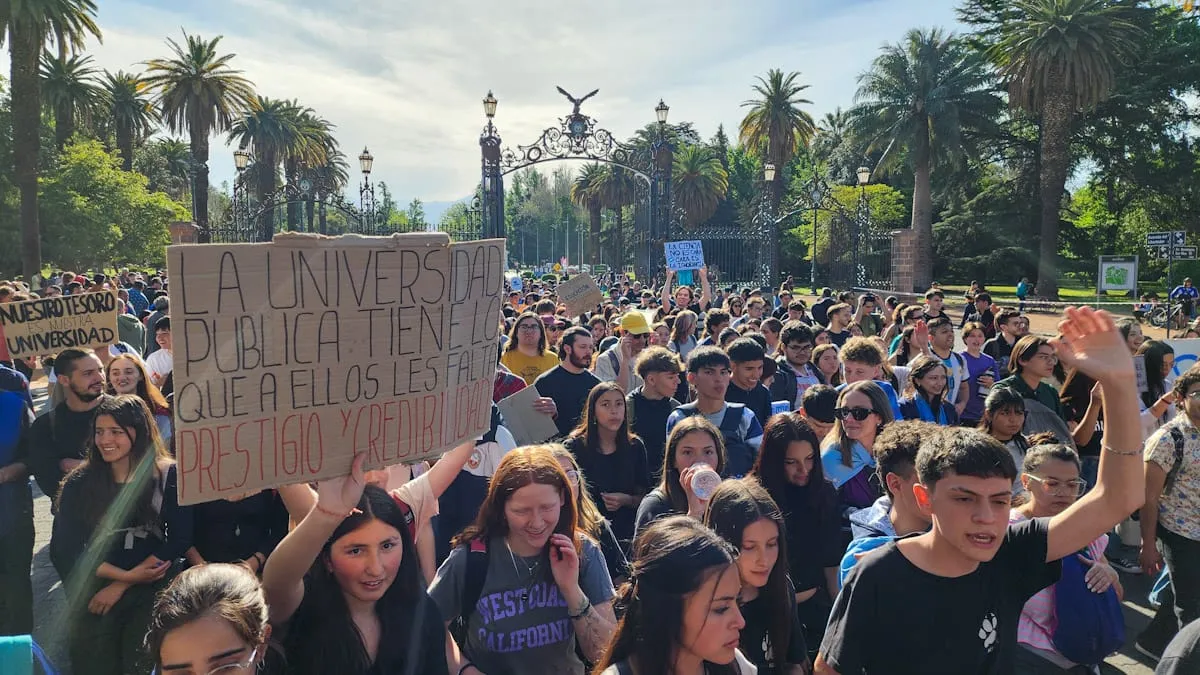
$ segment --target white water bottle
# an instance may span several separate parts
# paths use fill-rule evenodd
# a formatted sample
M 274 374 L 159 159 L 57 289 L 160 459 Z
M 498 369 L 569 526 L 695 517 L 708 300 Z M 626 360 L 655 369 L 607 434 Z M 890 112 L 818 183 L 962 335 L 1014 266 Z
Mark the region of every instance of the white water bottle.
M 692 475 L 690 483 L 693 494 L 699 499 L 706 502 L 711 496 L 721 481 L 720 475 L 707 464 L 700 464 Z

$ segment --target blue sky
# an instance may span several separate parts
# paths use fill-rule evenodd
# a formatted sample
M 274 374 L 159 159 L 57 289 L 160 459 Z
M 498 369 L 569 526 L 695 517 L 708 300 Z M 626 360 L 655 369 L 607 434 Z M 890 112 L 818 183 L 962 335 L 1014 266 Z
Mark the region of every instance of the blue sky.
M 491 88 L 500 101 L 496 122 L 507 144 L 528 143 L 571 107 L 554 89 L 557 84 L 577 95 L 600 88 L 583 109 L 622 139 L 654 118 L 653 107 L 661 97 L 671 106 L 671 121 L 691 120 L 706 138 L 722 123 L 733 136 L 755 76 L 773 67 L 801 71 L 814 117 L 851 104 L 858 74 L 867 68 L 883 43 L 898 41 L 910 27 L 937 25 L 955 29 L 953 0 L 608 0 L 586 3 L 563 0 L 435 0 L 426 3 L 407 0 L 252 0 L 160 1 L 106 0 L 99 2 L 104 44 L 88 46 L 100 68 L 138 70 L 141 60 L 167 54 L 164 38 L 181 36 L 181 28 L 207 36 L 224 35 L 222 46 L 265 96 L 298 99 L 337 125 L 337 134 L 347 155 L 355 158 L 365 144 L 375 154 L 375 178 L 385 180 L 402 204 L 416 195 L 427 201 L 455 200 L 471 193 L 479 178 L 478 134 L 484 121 L 480 99 Z M 215 141 L 210 165 L 215 183 L 234 174 L 231 151 L 223 148 Z

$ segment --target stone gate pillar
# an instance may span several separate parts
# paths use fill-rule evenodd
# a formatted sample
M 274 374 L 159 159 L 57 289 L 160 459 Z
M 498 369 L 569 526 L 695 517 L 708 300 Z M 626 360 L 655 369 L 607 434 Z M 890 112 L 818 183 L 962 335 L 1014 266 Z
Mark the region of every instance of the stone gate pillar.
M 909 293 L 914 291 L 916 255 L 916 232 L 911 229 L 891 231 L 891 278 L 892 288 L 899 293 Z
M 193 244 L 198 243 L 200 228 L 194 223 L 187 221 L 175 221 L 168 224 L 172 244 Z

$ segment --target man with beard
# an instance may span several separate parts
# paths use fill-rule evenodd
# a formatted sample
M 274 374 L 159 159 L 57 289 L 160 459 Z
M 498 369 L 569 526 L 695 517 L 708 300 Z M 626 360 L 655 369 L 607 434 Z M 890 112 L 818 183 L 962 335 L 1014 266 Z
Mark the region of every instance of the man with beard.
M 54 370 L 65 399 L 52 410 L 34 421 L 29 432 L 30 467 L 42 492 L 53 499 L 57 497 L 59 485 L 63 477 L 84 459 L 87 439 L 92 432 L 92 412 L 100 403 L 104 395 L 104 374 L 100 359 L 90 349 L 68 349 L 59 353 L 54 364 Z
M 588 395 L 592 388 L 600 383 L 600 379 L 589 370 L 594 346 L 592 336 L 588 330 L 581 327 L 574 327 L 566 330 L 561 339 L 560 364 L 537 378 L 533 385 L 541 396 L 553 399 L 557 408 L 556 425 L 560 436 L 568 434 L 579 422 Z

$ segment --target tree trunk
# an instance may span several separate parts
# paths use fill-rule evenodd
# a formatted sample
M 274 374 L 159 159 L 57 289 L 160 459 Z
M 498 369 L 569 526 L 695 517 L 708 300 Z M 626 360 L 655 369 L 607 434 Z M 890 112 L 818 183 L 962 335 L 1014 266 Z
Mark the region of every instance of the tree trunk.
M 601 208 L 598 202 L 594 202 L 589 206 L 590 226 L 590 264 L 594 265 L 599 264 L 600 240 L 602 221 L 602 215 Z
M 191 200 L 193 207 L 193 218 L 200 231 L 200 243 L 207 243 L 211 241 L 211 231 L 208 214 L 208 189 L 209 183 L 207 162 L 209 158 L 209 129 L 193 116 L 189 122 L 190 142 L 193 162 L 191 186 L 192 194 Z
M 116 137 L 117 147 L 122 159 L 122 169 L 128 172 L 133 170 L 133 146 L 134 144 L 133 133 L 128 124 L 124 123 L 118 122 L 116 126 Z
M 291 231 L 297 231 L 300 218 L 300 203 L 294 201 L 290 199 L 287 203 L 287 229 Z M 285 183 L 290 185 L 295 183 L 297 171 L 297 161 L 293 157 L 288 157 L 285 161 Z
M 1047 89 L 1048 93 L 1041 112 L 1041 138 L 1040 145 L 1041 167 L 1039 186 L 1041 209 L 1041 229 L 1038 274 L 1036 285 L 1038 295 L 1053 299 L 1058 299 L 1057 261 L 1061 203 L 1065 187 L 1070 158 L 1069 147 L 1073 109 L 1069 95 L 1061 85 L 1056 83 Z
M 75 133 L 75 129 L 73 109 L 70 104 L 60 104 L 55 107 L 55 131 L 56 147 L 61 150 Z
M 40 85 L 38 69 L 38 58 L 42 47 L 40 34 L 29 30 L 19 22 L 10 26 L 11 94 L 15 179 L 19 190 L 22 255 L 22 269 L 25 280 L 36 289 L 35 278 L 41 274 L 41 257 L 38 194 L 40 111 Z
M 623 268 L 625 258 L 624 243 L 624 229 L 623 206 L 618 206 L 615 210 L 615 217 L 614 221 L 615 229 L 613 243 L 613 249 L 614 253 L 612 259 L 615 268 Z
M 914 289 L 897 289 L 904 291 L 911 290 L 922 293 L 929 288 L 933 280 L 931 169 L 931 163 L 927 137 L 918 136 L 914 157 L 915 164 L 913 201 L 911 226 L 915 233 Z

